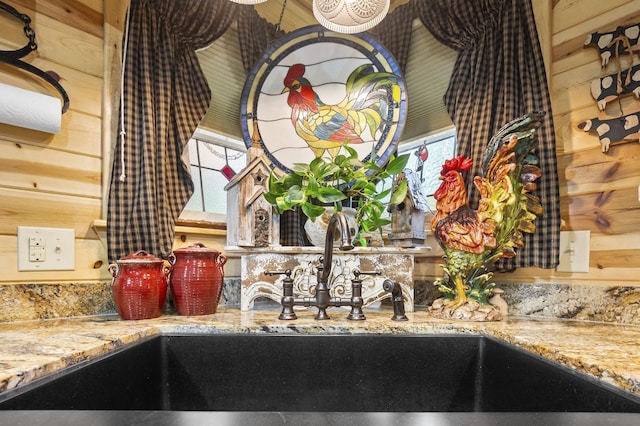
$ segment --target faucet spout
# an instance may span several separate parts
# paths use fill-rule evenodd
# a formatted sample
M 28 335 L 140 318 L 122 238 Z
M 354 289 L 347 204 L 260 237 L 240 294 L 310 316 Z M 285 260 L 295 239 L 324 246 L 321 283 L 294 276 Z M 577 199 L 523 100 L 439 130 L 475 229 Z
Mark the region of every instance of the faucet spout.
M 334 239 L 336 230 L 340 231 L 341 241 L 339 249 L 344 251 L 353 249 L 354 247 L 351 241 L 351 234 L 346 217 L 343 212 L 339 211 L 331 216 L 328 224 L 325 242 L 324 253 L 317 267 L 317 283 L 314 298 L 306 297 L 298 298 L 293 295 L 293 281 L 290 270 L 282 272 L 265 272 L 269 275 L 284 274 L 286 277 L 283 283 L 283 296 L 281 302 L 283 309 L 278 319 L 289 320 L 297 318 L 293 310 L 293 306 L 315 306 L 318 310 L 315 320 L 326 320 L 330 318 L 325 310 L 330 307 L 352 306 L 348 319 L 352 320 L 364 320 L 365 316 L 362 312 L 363 300 L 361 292 L 362 288 L 362 280 L 359 275 L 380 275 L 377 271 L 362 272 L 355 270 L 352 282 L 352 298 L 331 297 L 329 289 L 329 276 L 331 272 L 333 259 Z
M 337 211 L 331 217 L 329 221 L 325 240 L 324 255 L 322 258 L 322 265 L 318 266 L 317 277 L 318 281 L 316 286 L 315 305 L 319 310 L 315 318 L 321 320 L 330 319 L 326 312 L 327 307 L 331 306 L 332 302 L 329 292 L 329 285 L 328 281 L 331 270 L 333 258 L 333 245 L 336 228 L 341 232 L 341 239 L 340 250 L 349 250 L 353 249 L 348 222 L 343 212 Z
M 350 229 L 346 217 L 342 211 L 336 211 L 331 217 L 328 224 L 325 242 L 322 274 L 319 280 L 326 285 L 330 274 L 332 264 L 334 239 L 336 229 L 339 229 L 341 238 L 340 250 L 345 251 L 352 250 L 354 247 L 352 243 Z

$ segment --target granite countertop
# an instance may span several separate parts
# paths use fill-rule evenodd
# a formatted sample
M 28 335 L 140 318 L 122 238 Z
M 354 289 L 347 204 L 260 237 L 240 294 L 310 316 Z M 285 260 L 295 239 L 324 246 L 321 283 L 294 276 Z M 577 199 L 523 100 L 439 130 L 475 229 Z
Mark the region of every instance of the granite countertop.
M 278 321 L 278 311 L 243 311 L 223 308 L 213 315 L 190 317 L 167 315 L 154 319 L 138 321 L 122 321 L 117 316 L 89 317 L 69 319 L 4 323 L 0 325 L 0 392 L 12 389 L 85 360 L 95 357 L 117 348 L 157 334 L 230 333 L 333 334 L 375 333 L 380 334 L 441 334 L 466 333 L 490 335 L 634 393 L 640 395 L 640 353 L 637 346 L 640 341 L 640 327 L 605 323 L 568 320 L 536 319 L 525 317 L 511 317 L 500 322 L 482 323 L 445 320 L 433 318 L 426 311 L 408 312 L 409 322 L 395 322 L 390 320 L 391 312 L 386 310 L 365 309 L 366 321 L 350 321 L 346 319 L 347 312 L 334 309 L 329 310 L 330 320 L 314 321 L 315 309 L 296 311 L 299 319 L 292 321 Z

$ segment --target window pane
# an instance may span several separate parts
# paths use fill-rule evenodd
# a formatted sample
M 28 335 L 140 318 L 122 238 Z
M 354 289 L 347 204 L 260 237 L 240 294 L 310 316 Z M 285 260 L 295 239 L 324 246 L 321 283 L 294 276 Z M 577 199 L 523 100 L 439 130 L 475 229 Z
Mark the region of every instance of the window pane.
M 204 204 L 206 212 L 226 214 L 226 191 L 224 191 L 224 187 L 228 182 L 226 178 L 218 171 L 204 169 L 202 170 L 204 185 L 203 184 L 204 198 Z
M 241 171 L 246 167 L 247 161 L 246 153 L 244 152 L 234 150 L 228 148 L 227 153 L 229 160 L 229 165 L 237 174 Z
M 205 167 L 213 169 L 218 170 L 222 169 L 226 163 L 225 152 L 224 147 L 214 145 L 210 143 L 206 142 L 200 142 L 200 157 L 201 167 Z
M 411 154 L 407 163 L 406 167 L 416 172 L 423 182 L 423 189 L 430 207 L 435 211 L 435 201 L 432 195 L 441 183 L 439 178 L 441 169 L 444 161 L 455 156 L 456 143 L 455 134 L 451 129 L 444 132 L 431 136 L 423 140 L 400 145 L 398 149 L 398 155 L 407 153 Z M 427 159 L 424 163 L 422 169 L 418 171 L 419 163 L 419 153 L 423 146 L 427 148 L 428 155 Z M 386 179 L 378 183 L 377 187 L 379 192 L 391 186 L 392 179 Z M 390 193 L 382 202 L 388 203 L 390 199 Z
M 191 165 L 197 165 L 198 163 L 198 152 L 197 141 L 191 139 L 187 145 L 187 147 L 189 154 L 189 160 Z M 193 172 L 193 167 L 192 169 L 192 174 Z
M 216 137 L 210 138 L 206 137 L 207 141 L 192 139 L 189 143 L 189 156 L 191 163 L 191 171 L 195 189 L 192 198 L 184 209 L 226 215 L 226 193 L 223 189 L 233 175 L 224 176 L 223 170 L 230 168 L 237 174 L 241 172 L 246 166 L 247 153 L 241 149 L 230 148 L 237 146 L 243 147 L 243 143 L 221 136 L 222 142 L 218 142 Z M 439 134 L 430 136 L 422 140 L 400 145 L 398 150 L 400 154 L 408 152 L 412 154 L 406 166 L 415 171 L 422 180 L 425 193 L 428 197 L 430 205 L 434 208 L 435 204 L 432 195 L 440 184 L 439 173 L 445 160 L 452 158 L 455 154 L 456 145 L 455 134 L 451 129 Z M 424 145 L 429 155 L 420 171 L 418 152 Z M 379 183 L 378 187 L 390 188 L 391 180 L 389 179 L 384 182 Z
M 430 136 L 421 141 L 414 142 L 399 146 L 399 153 L 411 153 L 407 167 L 415 171 L 423 183 L 423 189 L 430 207 L 435 211 L 435 201 L 432 195 L 441 183 L 439 177 L 444 161 L 450 159 L 455 156 L 456 144 L 455 134 L 453 130 L 448 130 L 439 134 Z M 420 170 L 419 168 L 419 155 L 424 146 L 427 151 L 427 158 Z
M 422 178 L 424 179 L 423 186 L 426 195 L 432 195 L 441 183 L 439 178 L 441 170 L 445 160 L 450 159 L 455 156 L 455 139 L 452 137 L 431 144 L 427 146 L 429 155 L 423 167 Z
M 190 210 L 203 211 L 202 197 L 200 179 L 199 170 L 197 167 L 191 166 L 191 172 L 192 178 L 194 185 L 194 193 L 189 201 L 183 210 Z

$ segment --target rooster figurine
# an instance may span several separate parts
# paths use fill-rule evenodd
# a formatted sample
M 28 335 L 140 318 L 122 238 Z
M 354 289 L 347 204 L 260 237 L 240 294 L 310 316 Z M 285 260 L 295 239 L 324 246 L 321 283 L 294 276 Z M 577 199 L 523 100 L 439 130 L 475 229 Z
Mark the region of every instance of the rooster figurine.
M 368 127 L 373 138 L 382 126 L 392 120 L 393 108 L 400 100 L 401 89 L 398 83 L 399 77 L 393 73 L 383 72 L 375 72 L 373 65 L 365 64 L 358 67 L 349 76 L 346 83 L 346 97 L 336 105 L 325 104 L 320 98 L 309 81 L 304 76 L 306 67 L 302 64 L 295 64 L 290 67 L 284 81 L 283 93 L 288 92 L 287 102 L 291 109 L 291 120 L 296 132 L 308 145 L 316 157 L 321 157 L 326 151 L 332 159 L 337 155 L 344 143 L 357 144 L 363 142 L 362 135 Z
M 544 112 L 534 112 L 512 121 L 499 130 L 489 143 L 482 160 L 482 176 L 475 176 L 474 184 L 480 195 L 477 209 L 473 210 L 469 205 L 465 183 L 462 174 L 471 168 L 473 160 L 460 156 L 446 161 L 441 172 L 442 183 L 433 195 L 436 200 L 436 212 L 431 221 L 431 229 L 445 254 L 444 277 L 437 280 L 436 284 L 444 298 L 432 306 L 431 313 L 446 312 L 445 317 L 457 317 L 455 311 L 470 300 L 486 306 L 494 284 L 489 282 L 493 273 L 488 271 L 493 263 L 503 257 L 515 257 L 517 248 L 523 246 L 523 232 L 532 233 L 536 230 L 533 222 L 542 212 L 542 207 L 538 198 L 529 192 L 536 189 L 536 180 L 542 175 L 533 151 L 537 145 L 537 132 L 544 116 Z

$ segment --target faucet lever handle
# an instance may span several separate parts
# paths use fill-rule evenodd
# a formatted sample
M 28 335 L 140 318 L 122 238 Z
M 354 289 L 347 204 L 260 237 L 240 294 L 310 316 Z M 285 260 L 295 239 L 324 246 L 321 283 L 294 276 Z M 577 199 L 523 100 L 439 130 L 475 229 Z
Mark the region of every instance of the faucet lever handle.
M 292 320 L 297 319 L 296 315 L 293 308 L 294 307 L 293 284 L 294 281 L 291 277 L 292 272 L 289 268 L 284 271 L 267 271 L 263 273 L 270 276 L 275 275 L 285 275 L 283 282 L 283 290 L 281 300 L 282 310 L 279 316 L 279 320 Z
M 292 278 L 291 277 L 292 272 L 291 269 L 287 269 L 283 271 L 265 271 L 264 274 L 269 276 L 276 275 L 285 275 L 287 279 L 288 278 Z
M 356 279 L 358 279 L 360 275 L 368 275 L 372 276 L 377 275 L 381 275 L 381 272 L 376 270 L 368 271 L 362 271 L 358 269 L 354 269 L 353 273 Z

